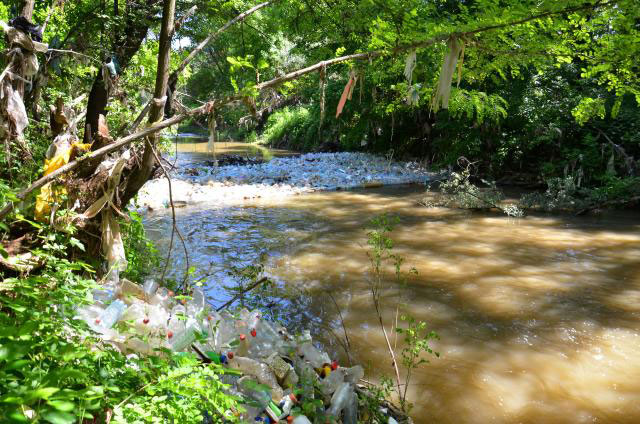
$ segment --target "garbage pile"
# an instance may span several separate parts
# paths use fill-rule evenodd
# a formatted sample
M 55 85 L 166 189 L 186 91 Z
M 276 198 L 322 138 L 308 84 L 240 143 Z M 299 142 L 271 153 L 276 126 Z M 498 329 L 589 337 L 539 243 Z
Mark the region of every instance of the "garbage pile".
M 209 202 L 214 198 L 217 204 L 232 203 L 249 199 L 262 198 L 276 198 L 321 190 L 338 190 L 362 187 L 374 187 L 393 184 L 426 183 L 432 175 L 417 162 L 399 162 L 382 157 L 364 153 L 341 152 L 343 153 L 314 153 L 293 157 L 274 158 L 268 162 L 252 164 L 213 167 L 204 162 L 200 166 L 178 169 L 172 176 L 172 189 L 173 199 L 188 204 Z M 169 186 L 164 177 L 147 182 L 138 195 L 139 203 L 155 210 L 169 205 Z
M 265 162 L 240 166 L 206 167 L 200 168 L 198 175 L 185 175 L 184 178 L 194 182 L 205 183 L 212 181 L 230 181 L 236 183 L 260 183 L 271 185 L 282 183 L 297 187 L 308 187 L 327 190 L 357 187 L 376 181 L 385 184 L 397 184 L 417 182 L 425 182 L 428 176 L 427 172 L 415 162 L 398 162 L 383 157 L 370 154 L 354 152 L 341 152 L 339 153 L 312 153 L 294 157 L 277 157 Z
M 244 399 L 244 411 L 239 413 L 242 421 L 271 423 L 285 420 L 289 423 L 300 424 L 310 423 L 309 419 L 299 412 L 301 403 L 312 401 L 317 416 L 325 417 L 327 422 L 358 423 L 358 398 L 354 388 L 365 373 L 360 365 L 346 368 L 315 347 L 308 331 L 298 336 L 291 336 L 286 329 L 263 319 L 259 311 L 241 310 L 237 315 L 225 310 L 218 312 L 209 308 L 202 289 L 194 288 L 190 296 L 179 296 L 150 279 L 141 286 L 126 279 L 119 280 L 116 273 L 105 285 L 93 292 L 95 304 L 77 308 L 77 317 L 84 320 L 105 342 L 109 342 L 124 352 L 134 352 L 147 355 L 159 353 L 158 347 L 177 352 L 192 350 L 229 369 L 238 371 L 222 375 L 223 381 L 229 385 L 228 392 Z

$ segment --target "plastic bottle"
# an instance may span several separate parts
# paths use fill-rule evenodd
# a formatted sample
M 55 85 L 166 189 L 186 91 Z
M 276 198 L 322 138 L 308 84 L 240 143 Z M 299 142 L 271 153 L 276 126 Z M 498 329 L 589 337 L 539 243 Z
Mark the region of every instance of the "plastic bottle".
M 215 346 L 218 348 L 215 350 L 220 350 L 236 337 L 234 322 L 235 320 L 228 311 L 223 311 L 220 315 L 220 320 L 217 324 L 216 334 L 215 339 Z
M 343 424 L 357 424 L 358 412 L 358 398 L 356 393 L 352 391 L 351 397 L 347 403 L 343 411 L 343 416 L 342 420 Z
M 298 345 L 297 351 L 299 355 L 303 356 L 305 360 L 309 361 L 314 368 L 321 368 L 325 364 L 331 363 L 329 356 L 324 352 L 319 351 L 310 341 Z
M 345 375 L 344 380 L 349 383 L 356 384 L 364 377 L 364 371 L 363 367 L 359 365 L 354 366 L 349 368 L 338 368 L 344 371 Z
M 256 382 L 252 378 L 248 376 L 244 376 L 237 380 L 237 384 L 238 390 L 250 399 L 258 403 L 261 412 L 272 401 L 272 397 L 270 393 L 262 390 L 258 390 Z
M 192 298 L 187 302 L 187 314 L 194 317 L 202 315 L 205 309 L 206 303 L 204 292 L 201 288 L 195 287 L 191 295 Z
M 168 290 L 164 287 L 160 287 L 152 297 L 149 301 L 150 304 L 155 305 L 161 306 L 161 307 L 169 309 L 171 303 L 171 299 L 168 293 Z
M 259 383 L 266 385 L 272 389 L 272 398 L 279 400 L 283 397 L 284 393 L 279 385 L 275 376 L 266 364 L 254 360 L 246 357 L 234 356 L 234 358 L 229 358 L 229 366 L 239 370 L 245 374 L 255 377 Z
M 155 280 L 151 279 L 147 279 L 144 283 L 143 285 L 143 289 L 145 297 L 145 300 L 149 301 L 155 294 L 158 289 L 159 285 Z
M 339 387 L 345 380 L 345 374 L 344 369 L 340 368 L 330 373 L 325 379 L 321 380 L 320 385 L 323 395 L 327 396 L 331 396 Z
M 299 415 L 295 417 L 292 423 L 293 424 L 312 424 L 306 416 L 302 415 Z
M 119 269 L 116 267 L 112 267 L 108 272 L 105 278 L 105 283 L 109 285 L 115 286 L 119 285 L 120 280 L 119 275 Z
M 291 410 L 297 402 L 297 398 L 294 394 L 290 394 L 286 396 L 279 402 L 278 406 L 281 411 L 279 418 L 281 420 L 285 418 L 290 414 Z
M 121 318 L 125 311 L 127 307 L 123 301 L 116 299 L 105 309 L 102 315 L 98 324 L 102 328 L 107 329 L 112 327 Z
M 174 333 L 167 343 L 169 348 L 174 351 L 183 351 L 191 345 L 196 338 L 196 332 L 199 331 L 199 326 L 196 320 L 192 318 L 188 318 L 183 328 Z
M 251 357 L 256 358 L 264 358 L 268 356 L 273 352 L 276 351 L 280 352 L 283 342 L 282 338 L 272 326 L 266 321 L 261 319 L 256 322 L 255 334 L 252 345 L 253 347 L 249 352 Z
M 239 337 L 239 343 L 236 349 L 236 354 L 241 357 L 247 357 L 248 355 L 250 346 L 249 341 L 246 335 L 244 334 L 240 334 Z
M 92 293 L 94 301 L 103 305 L 107 304 L 113 300 L 116 295 L 116 291 L 115 286 L 109 285 L 105 285 L 93 290 Z
M 337 418 L 339 417 L 341 412 L 345 407 L 350 400 L 353 392 L 353 386 L 349 383 L 344 382 L 337 388 L 332 397 L 329 409 L 327 410 L 327 414 Z
M 139 285 L 132 282 L 127 279 L 121 279 L 118 294 L 125 302 L 130 303 L 134 301 L 134 297 L 143 300 L 145 299 L 144 292 L 143 288 Z

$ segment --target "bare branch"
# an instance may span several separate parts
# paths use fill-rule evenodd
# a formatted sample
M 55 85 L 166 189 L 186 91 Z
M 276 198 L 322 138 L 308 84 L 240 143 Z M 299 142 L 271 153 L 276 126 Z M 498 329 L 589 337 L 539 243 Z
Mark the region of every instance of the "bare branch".
M 187 20 L 195 13 L 197 9 L 197 5 L 195 5 L 187 11 L 181 18 L 176 21 L 175 27 L 174 29 L 174 33 L 179 30 L 186 21 Z

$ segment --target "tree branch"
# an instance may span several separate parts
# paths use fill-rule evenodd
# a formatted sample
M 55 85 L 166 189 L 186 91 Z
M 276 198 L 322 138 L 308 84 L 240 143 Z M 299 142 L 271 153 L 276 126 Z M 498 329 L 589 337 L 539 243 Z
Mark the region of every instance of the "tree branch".
M 203 49 L 213 40 L 217 38 L 220 34 L 226 30 L 231 26 L 243 20 L 258 10 L 271 4 L 274 0 L 269 0 L 269 1 L 261 3 L 229 20 L 228 22 L 215 32 L 212 33 L 199 43 L 197 47 L 191 51 L 187 57 L 181 62 L 177 69 L 172 72 L 169 79 L 169 85 L 176 81 L 180 73 L 182 73 L 186 67 L 195 57 Z
M 324 66 L 329 66 L 347 61 L 373 58 L 388 54 L 394 54 L 411 49 L 426 47 L 447 39 L 451 36 L 460 36 L 474 34 L 520 24 L 551 15 L 559 14 L 599 7 L 614 4 L 610 2 L 602 3 L 599 2 L 579 7 L 567 8 L 554 12 L 546 12 L 523 19 L 499 25 L 489 26 L 462 33 L 445 33 L 423 41 L 396 47 L 390 51 L 382 50 L 352 54 L 324 61 L 254 86 L 258 91 L 278 85 L 318 70 Z M 136 133 L 123 137 L 108 145 L 70 162 L 52 173 L 37 180 L 32 184 L 16 195 L 19 200 L 23 200 L 31 193 L 47 183 L 76 168 L 85 161 L 97 158 L 117 150 L 135 141 L 164 129 L 180 123 L 188 118 L 208 113 L 212 107 L 218 108 L 233 101 L 243 99 L 244 95 L 234 95 L 222 99 L 214 100 L 204 105 L 155 123 Z M 14 202 L 8 202 L 0 211 L 0 220 L 13 210 Z

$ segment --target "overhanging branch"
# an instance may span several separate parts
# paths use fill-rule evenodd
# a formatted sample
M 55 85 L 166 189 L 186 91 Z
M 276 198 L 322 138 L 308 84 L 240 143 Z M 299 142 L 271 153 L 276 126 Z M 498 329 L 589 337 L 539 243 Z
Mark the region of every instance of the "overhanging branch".
M 379 50 L 348 55 L 320 62 L 277 78 L 262 83 L 255 86 L 258 91 L 278 85 L 316 71 L 323 67 L 329 66 L 348 61 L 374 58 L 389 54 L 395 54 L 408 50 L 427 47 L 441 41 L 447 40 L 450 36 L 465 36 L 523 24 L 538 19 L 550 16 L 613 5 L 612 2 L 598 2 L 590 4 L 546 12 L 504 24 L 488 26 L 465 32 L 455 32 L 441 34 L 429 39 L 396 47 L 390 51 L 384 50 Z M 16 195 L 19 200 L 24 200 L 29 194 L 66 173 L 75 169 L 85 161 L 97 158 L 117 150 L 135 141 L 181 122 L 191 117 L 208 113 L 212 107 L 217 108 L 233 101 L 243 99 L 244 95 L 234 95 L 222 99 L 214 100 L 204 105 L 156 123 L 136 133 L 120 138 L 113 143 L 96 150 L 69 163 L 48 175 L 40 178 Z M 14 202 L 8 202 L 0 211 L 0 220 L 13 210 Z M 272 2 L 267 2 L 254 7 L 264 7 Z

